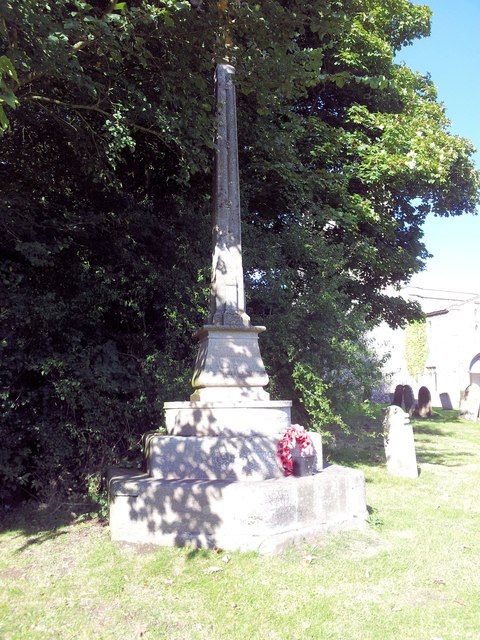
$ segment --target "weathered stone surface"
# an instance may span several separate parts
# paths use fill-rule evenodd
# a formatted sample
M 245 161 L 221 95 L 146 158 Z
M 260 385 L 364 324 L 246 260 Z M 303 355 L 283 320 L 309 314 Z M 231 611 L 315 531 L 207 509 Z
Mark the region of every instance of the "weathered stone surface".
M 392 401 L 392 405 L 395 405 L 399 407 L 402 407 L 403 401 L 403 384 L 400 384 L 395 387 L 393 398 Z
M 230 401 L 269 400 L 269 395 L 263 388 L 269 381 L 260 352 L 258 341 L 258 334 L 265 329 L 261 327 L 254 327 L 247 329 L 233 329 L 229 327 L 221 327 L 205 326 L 197 335 L 199 346 L 192 382 L 195 391 L 191 396 L 191 401 Z
M 411 418 L 415 409 L 415 400 L 413 390 L 410 385 L 404 385 L 403 390 L 403 398 L 402 407 L 406 413 L 408 413 Z
M 471 384 L 465 389 L 464 396 L 461 402 L 459 414 L 461 418 L 473 421 L 477 421 L 479 417 L 480 407 L 480 386 L 476 384 Z
M 284 477 L 284 471 L 277 458 L 277 448 L 279 437 L 266 436 L 238 437 L 231 438 L 221 437 L 183 437 L 167 436 L 156 433 L 148 433 L 144 439 L 144 446 L 147 474 L 154 478 L 196 480 L 234 480 L 251 481 Z M 315 461 L 314 472 L 320 472 L 323 466 L 321 434 L 312 433 L 311 437 L 315 451 Z
M 420 417 L 424 418 L 431 417 L 432 413 L 431 399 L 431 395 L 429 389 L 423 385 L 419 390 L 418 395 L 418 404 L 416 413 Z
M 413 391 L 411 385 L 404 385 L 398 384 L 395 389 L 392 404 L 401 408 L 406 411 L 411 418 L 415 408 L 415 401 Z
M 233 327 L 250 327 L 250 320 L 245 311 L 245 303 L 242 258 L 241 236 L 240 199 L 238 155 L 236 101 L 234 79 L 235 69 L 227 64 L 218 64 L 216 70 L 216 110 L 217 126 L 214 199 L 213 204 L 213 244 L 211 298 L 209 324 Z
M 442 409 L 447 410 L 453 410 L 453 407 L 451 399 L 449 394 L 447 393 L 440 393 L 439 395 L 442 408 Z
M 285 430 L 291 423 L 291 401 L 270 401 L 216 402 L 203 403 L 202 402 L 168 402 L 164 404 L 165 418 L 168 435 L 189 436 L 231 436 L 276 435 Z
M 397 406 L 393 405 L 386 409 L 384 422 L 383 423 L 385 452 L 386 456 L 387 470 L 390 475 L 399 477 L 414 478 L 418 478 L 418 471 L 413 431 L 408 414 Z
M 312 539 L 332 529 L 364 527 L 367 516 L 364 475 L 357 470 L 331 466 L 314 475 L 301 478 L 291 477 L 250 482 L 159 480 L 136 474 L 112 473 L 110 480 L 110 523 L 112 539 L 129 543 L 169 546 L 220 547 L 224 549 L 255 550 L 266 553 L 277 551 L 289 544 Z

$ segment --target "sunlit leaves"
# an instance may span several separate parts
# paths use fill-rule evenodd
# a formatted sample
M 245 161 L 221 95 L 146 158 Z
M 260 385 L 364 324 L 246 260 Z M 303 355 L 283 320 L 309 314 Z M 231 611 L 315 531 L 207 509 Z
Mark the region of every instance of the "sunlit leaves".
M 9 125 L 8 119 L 5 111 L 4 104 L 13 109 L 17 108 L 18 100 L 12 87 L 18 84 L 18 78 L 14 67 L 10 59 L 3 54 L 0 58 L 0 133 L 6 131 Z

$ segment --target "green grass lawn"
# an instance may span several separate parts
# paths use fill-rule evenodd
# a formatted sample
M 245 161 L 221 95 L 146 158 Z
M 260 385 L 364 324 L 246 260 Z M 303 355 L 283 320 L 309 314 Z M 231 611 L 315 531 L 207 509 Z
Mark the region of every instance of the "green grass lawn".
M 0 636 L 1 640 L 80 639 L 155 639 L 368 640 L 479 640 L 480 632 L 480 424 L 457 422 L 455 412 L 438 412 L 434 419 L 413 421 L 421 476 L 416 480 L 393 479 L 386 475 L 381 440 L 374 436 L 354 438 L 335 449 L 332 459 L 361 468 L 366 475 L 370 525 L 366 531 L 340 534 L 318 541 L 317 545 L 292 548 L 278 556 L 172 549 L 159 549 L 141 553 L 110 543 L 108 527 L 95 520 L 82 522 L 63 508 L 35 509 L 31 506 L 9 516 L 0 528 Z

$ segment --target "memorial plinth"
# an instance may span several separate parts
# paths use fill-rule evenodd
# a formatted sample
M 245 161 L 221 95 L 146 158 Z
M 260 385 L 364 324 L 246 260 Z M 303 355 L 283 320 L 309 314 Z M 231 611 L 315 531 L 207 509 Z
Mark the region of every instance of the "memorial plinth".
M 314 540 L 328 532 L 363 527 L 366 519 L 364 475 L 358 470 L 332 466 L 311 476 L 299 478 L 287 477 L 247 481 L 217 480 L 158 480 L 134 472 L 111 476 L 110 486 L 113 497 L 110 513 L 110 525 L 113 540 L 134 544 L 201 547 L 270 553 L 280 551 L 290 544 Z
M 168 435 L 185 436 L 214 436 L 233 437 L 238 434 L 244 437 L 259 435 L 279 436 L 291 423 L 291 401 L 246 401 L 239 402 L 196 402 L 192 401 L 180 402 L 165 402 L 164 407 L 167 431 Z
M 283 468 L 277 463 L 276 450 L 279 436 L 227 437 L 208 436 L 204 437 L 181 437 L 160 435 L 154 432 L 146 434 L 144 445 L 146 474 L 153 479 L 178 480 L 251 481 L 265 480 L 275 478 L 284 478 Z M 322 469 L 322 450 L 321 435 L 312 434 L 315 445 L 315 471 L 319 473 Z
M 193 392 L 187 401 L 167 402 L 164 406 L 167 435 L 156 433 L 146 434 L 144 441 L 144 471 L 111 469 L 109 477 L 111 539 L 138 544 L 214 547 L 268 552 L 277 550 L 289 543 L 308 539 L 328 530 L 363 526 L 367 517 L 364 476 L 360 471 L 338 467 L 323 468 L 321 435 L 311 433 L 315 454 L 313 475 L 300 478 L 286 477 L 276 455 L 278 443 L 285 429 L 291 425 L 291 400 L 272 400 L 264 388 L 269 381 L 259 348 L 259 334 L 266 328 L 252 326 L 245 309 L 242 257 L 234 72 L 233 66 L 222 64 L 216 68 L 217 117 L 216 160 L 213 218 L 212 274 L 209 318 L 197 334 L 198 352 L 192 380 Z
M 190 399 L 194 401 L 217 401 L 225 399 L 230 402 L 235 399 L 240 401 L 247 400 L 269 400 L 269 395 L 263 388 L 269 381 L 260 352 L 258 341 L 258 336 L 266 327 L 245 327 L 239 328 L 224 326 L 207 325 L 195 335 L 199 341 L 199 348 L 192 380 L 192 385 L 195 390 Z

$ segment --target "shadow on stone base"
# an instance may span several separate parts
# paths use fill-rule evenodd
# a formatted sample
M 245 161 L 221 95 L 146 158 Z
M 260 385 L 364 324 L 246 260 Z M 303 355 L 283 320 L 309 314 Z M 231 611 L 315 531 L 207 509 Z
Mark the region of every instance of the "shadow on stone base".
M 273 553 L 290 544 L 314 539 L 327 531 L 365 527 L 367 515 L 364 477 L 361 471 L 332 465 L 311 476 L 275 478 L 257 481 L 189 480 L 175 480 L 155 479 L 143 474 L 122 469 L 110 471 L 109 483 L 111 536 L 113 540 L 136 544 L 166 546 L 187 546 Z

